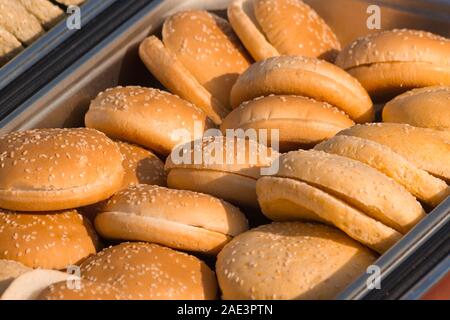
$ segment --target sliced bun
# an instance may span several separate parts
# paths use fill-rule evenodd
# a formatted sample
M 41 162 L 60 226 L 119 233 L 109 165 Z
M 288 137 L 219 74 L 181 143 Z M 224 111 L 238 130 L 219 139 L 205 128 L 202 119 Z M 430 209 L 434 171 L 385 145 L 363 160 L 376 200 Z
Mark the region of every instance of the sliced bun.
M 376 256 L 372 252 L 337 229 L 323 225 L 297 222 L 287 222 L 285 223 L 274 223 L 262 226 L 242 234 L 231 241 L 220 253 L 216 265 L 216 271 L 223 299 L 230 300 L 252 299 L 256 300 L 265 299 L 333 299 L 348 285 L 366 271 L 367 267 L 374 263 Z
M 6 30 L 0 25 L 0 66 L 2 66 L 20 52 L 24 49 L 20 42 L 19 42 L 15 36 Z
M 106 249 L 85 261 L 81 267 L 81 273 L 86 280 L 112 285 L 119 288 L 124 299 L 141 300 L 194 300 L 215 299 L 217 294 L 217 284 L 214 273 L 210 270 L 208 266 L 196 257 L 154 244 L 142 243 L 124 243 Z
M 54 26 L 57 22 L 63 18 L 64 12 L 58 6 L 53 4 L 50 0 L 19 0 L 20 3 L 25 7 L 27 11 L 34 15 L 47 30 Z
M 227 11 L 231 24 L 242 41 L 256 60 L 261 60 L 275 56 L 284 55 L 298 55 L 315 57 L 334 62 L 341 45 L 336 36 L 327 24 L 317 14 L 314 10 L 302 1 L 298 0 L 234 0 Z
M 80 287 L 69 288 L 66 281 L 53 284 L 41 291 L 36 300 L 122 300 L 123 298 L 119 289 L 107 284 L 99 282 L 94 282 L 83 279 L 79 279 L 79 283 Z
M 197 106 L 216 124 L 220 124 L 222 118 L 226 116 L 229 112 L 228 108 L 220 103 L 217 98 L 213 97 L 209 91 L 205 89 L 179 60 L 174 53 L 170 52 L 158 38 L 154 36 L 150 36 L 141 43 L 139 50 L 139 54 L 141 59 L 152 74 L 169 90 L 173 93 L 178 95 L 185 100 L 190 102 Z
M 77 129 L 39 129 L 21 132 L 15 132 L 0 137 L 0 207 L 11 210 L 24 211 L 38 211 L 61 210 L 92 204 L 108 198 L 120 188 L 124 173 L 120 151 L 116 144 L 100 132 L 90 129 L 81 128 Z
M 6 290 L 1 297 L 1 300 L 35 300 L 44 289 L 53 284 L 58 282 L 65 281 L 73 277 L 67 273 L 62 272 L 53 270 L 34 270 L 23 274 L 15 279 Z
M 430 129 L 414 127 L 406 124 L 384 123 L 375 124 L 359 125 L 342 131 L 338 135 L 354 136 L 375 141 L 389 147 L 395 152 L 401 155 L 419 168 L 424 170 L 435 176 L 450 182 L 450 135 L 441 131 Z
M 376 33 L 356 40 L 343 49 L 336 60 L 336 64 L 357 78 L 375 100 L 383 100 L 413 88 L 437 85 L 450 85 L 450 40 L 428 32 L 404 29 L 395 29 Z
M 359 123 L 372 121 L 374 117 L 374 111 L 372 103 L 367 93 L 357 80 L 352 77 L 341 69 L 328 62 L 312 58 L 297 56 L 282 56 L 268 59 L 254 64 L 244 73 L 238 79 L 231 92 L 231 103 L 233 108 L 238 107 L 241 103 L 255 98 L 272 94 L 279 95 L 297 95 L 309 97 L 319 101 L 327 102 L 345 112 L 354 120 Z
M 253 140 L 237 138 L 228 139 L 222 136 L 204 138 L 185 145 L 173 151 L 166 161 L 166 169 L 168 173 L 168 186 L 177 189 L 186 189 L 212 195 L 230 202 L 239 206 L 257 208 L 256 193 L 256 180 L 261 176 L 261 169 L 270 167 L 273 159 L 279 156 L 277 152 Z
M 292 152 L 280 156 L 280 167 L 276 176 L 295 179 L 319 188 L 354 206 L 373 218 L 404 234 L 426 215 L 421 206 L 408 191 L 388 177 L 376 170 L 358 161 L 320 151 L 311 150 Z
M 165 186 L 167 178 L 164 169 L 164 163 L 154 154 L 150 151 L 135 145 L 123 142 L 117 142 L 124 160 L 122 163 L 125 171 L 125 175 L 122 184 L 122 189 L 132 185 L 143 184 Z
M 271 129 L 279 129 L 279 147 L 281 151 L 296 150 L 313 146 L 320 142 L 333 136 L 343 129 L 353 126 L 354 122 L 348 118 L 346 114 L 325 102 L 319 102 L 313 99 L 299 96 L 268 96 L 243 103 L 241 106 L 233 110 L 224 120 L 220 128 L 225 135 L 227 129 L 253 129 L 257 130 L 264 129 L 268 130 L 269 138 Z M 270 139 L 267 143 L 271 144 Z
M 383 122 L 406 123 L 418 127 L 422 127 L 443 130 L 450 130 L 450 86 L 437 86 L 435 87 L 428 87 L 411 90 L 397 97 L 386 104 L 383 110 Z
M 247 230 L 248 226 L 246 218 L 239 209 L 226 202 L 207 195 L 185 190 L 174 190 L 156 186 L 138 185 L 119 192 L 111 198 L 101 212 L 96 216 L 95 223 L 97 231 L 104 237 L 110 239 L 121 239 L 153 242 L 177 249 L 217 254 L 224 245 L 234 236 Z
M 6 289 L 7 289 L 14 279 L 23 274 L 32 270 L 31 268 L 25 266 L 21 263 L 11 260 L 4 260 L 0 259 L 0 297 Z
M 418 168 L 402 156 L 396 153 L 386 146 L 370 140 L 349 136 L 337 136 L 316 146 L 315 149 L 350 158 L 364 163 L 374 168 L 390 177 L 403 186 L 416 197 L 432 207 L 437 206 L 450 195 L 450 189 L 446 183 L 440 179 L 434 177 L 423 170 Z
M 234 83 L 239 75 L 245 71 L 251 63 L 235 34 L 227 21 L 213 14 L 206 11 L 185 11 L 177 13 L 166 20 L 163 27 L 162 34 L 163 42 L 167 49 L 175 54 L 179 60 L 199 82 L 205 88 L 224 106 L 229 106 L 229 94 Z
M 195 139 L 195 126 L 198 126 L 199 134 L 203 134 L 203 130 L 209 126 L 206 115 L 192 104 L 174 95 L 156 89 L 137 87 L 117 87 L 101 93 L 92 101 L 88 112 L 85 118 L 86 126 L 97 129 L 118 140 L 123 140 L 141 145 L 163 155 L 168 155 L 177 144 Z
M 93 229 L 88 220 L 75 211 L 56 212 L 46 213 L 22 213 L 0 210 L 0 259 L 14 260 L 32 268 L 63 269 L 70 265 L 76 264 L 95 252 L 99 245 L 97 237 Z

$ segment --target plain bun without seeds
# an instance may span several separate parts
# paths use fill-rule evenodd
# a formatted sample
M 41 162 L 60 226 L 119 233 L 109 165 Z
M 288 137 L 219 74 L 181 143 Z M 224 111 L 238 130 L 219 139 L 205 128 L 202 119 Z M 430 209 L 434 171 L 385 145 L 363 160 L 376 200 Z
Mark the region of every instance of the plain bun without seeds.
M 70 265 L 78 263 L 92 254 L 95 254 L 99 246 L 97 235 L 88 220 L 74 210 L 61 212 L 35 213 L 28 213 L 12 212 L 0 209 L 0 259 L 14 260 L 32 268 L 63 269 Z
M 343 70 L 333 64 L 315 58 L 299 56 L 281 56 L 264 60 L 254 64 L 238 78 L 231 92 L 231 106 L 236 109 L 241 103 L 260 97 L 271 95 L 292 95 L 303 96 L 326 102 L 348 114 L 352 120 L 358 123 L 371 122 L 374 118 L 374 111 L 372 102 L 368 94 L 358 81 Z
M 394 29 L 396 30 L 383 31 L 357 39 L 342 50 L 335 63 L 360 81 L 363 86 L 375 100 L 382 101 L 413 88 L 450 84 L 450 40 L 446 38 L 427 32 L 407 29 Z
M 314 10 L 302 1 L 298 0 L 234 0 L 228 8 L 228 18 L 235 31 L 256 61 L 263 60 L 274 56 L 285 55 L 298 55 L 315 57 L 334 62 L 341 45 L 336 36 L 327 24 L 317 14 Z
M 7 134 L 0 137 L 0 207 L 11 210 L 20 211 L 44 211 L 69 209 L 89 205 L 107 199 L 120 188 L 124 173 L 121 154 L 116 144 L 102 133 L 92 129 L 80 128 L 78 129 L 39 129 Z
M 120 191 L 112 197 L 95 219 L 96 230 L 104 237 L 108 239 L 116 239 L 142 241 L 157 243 L 176 249 L 201 252 L 211 254 L 217 254 L 225 244 L 235 236 L 247 230 L 248 226 L 246 218 L 239 209 L 224 201 L 208 195 L 184 190 L 176 190 L 155 186 L 140 185 Z
M 348 285 L 363 273 L 376 259 L 376 255 L 368 249 L 347 236 L 339 230 L 325 225 L 296 222 L 274 223 L 256 228 L 242 234 L 231 241 L 220 253 L 216 265 L 216 269 L 218 280 L 222 293 L 222 298 L 226 300 L 250 299 L 255 300 L 286 299 L 332 299 Z
M 144 243 L 122 243 L 118 245 L 108 248 L 84 261 L 81 266 L 81 273 L 84 278 L 90 281 L 108 284 L 120 290 L 123 299 L 140 300 L 211 300 L 217 297 L 217 282 L 213 271 L 203 262 L 196 257 L 154 244 Z

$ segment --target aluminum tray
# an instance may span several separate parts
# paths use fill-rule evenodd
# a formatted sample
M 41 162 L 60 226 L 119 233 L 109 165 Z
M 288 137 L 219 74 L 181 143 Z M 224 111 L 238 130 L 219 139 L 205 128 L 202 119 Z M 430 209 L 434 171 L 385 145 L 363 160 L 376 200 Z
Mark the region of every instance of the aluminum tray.
M 169 0 L 165 1 L 151 1 L 135 15 L 57 77 L 0 122 L 0 134 L 32 128 L 59 127 L 74 127 L 83 125 L 83 116 L 87 110 L 90 101 L 102 90 L 118 85 L 126 85 L 161 86 L 148 72 L 138 57 L 137 49 L 140 42 L 151 33 L 160 33 L 160 26 L 166 17 L 180 10 L 196 8 L 216 11 L 223 14 L 229 0 Z M 381 270 L 381 290 L 367 290 L 366 281 L 370 275 L 364 275 L 347 288 L 338 298 L 345 299 L 402 298 L 414 287 L 415 297 L 419 297 L 417 285 L 423 277 L 448 255 L 449 250 L 450 218 L 450 199 L 446 200 L 376 262 Z M 409 27 L 428 30 L 448 36 L 450 32 L 450 1 L 408 1 L 392 0 L 390 1 L 370 1 L 370 4 L 376 4 L 381 7 L 382 29 Z M 366 25 L 368 1 L 362 0 L 309 0 L 308 2 L 330 23 L 344 44 L 354 38 L 368 33 Z M 440 266 L 441 273 L 433 276 L 434 282 L 448 270 L 448 262 L 447 268 Z

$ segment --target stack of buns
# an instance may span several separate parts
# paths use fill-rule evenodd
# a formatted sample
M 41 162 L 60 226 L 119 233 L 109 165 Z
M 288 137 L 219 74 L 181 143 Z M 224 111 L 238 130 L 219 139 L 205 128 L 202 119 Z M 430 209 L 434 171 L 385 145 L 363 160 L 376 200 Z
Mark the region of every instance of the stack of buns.
M 171 299 L 333 299 L 372 264 L 450 195 L 450 120 L 447 58 L 448 40 L 418 31 L 386 31 L 357 41 L 339 53 L 341 46 L 330 27 L 308 6 L 299 0 L 234 0 L 227 11 L 230 23 L 214 14 L 201 10 L 176 13 L 164 22 L 161 41 L 153 35 L 142 42 L 139 51 L 143 63 L 170 92 L 137 86 L 115 87 L 100 93 L 91 103 L 85 118 L 86 129 L 41 129 L 7 134 L 0 138 L 0 257 L 0 265 L 6 265 L 4 274 L 0 271 L 0 284 L 6 289 L 2 299 L 82 300 Z M 375 123 L 373 100 L 387 102 L 392 95 L 415 87 L 386 104 L 382 115 L 384 123 Z M 430 45 L 427 55 L 408 51 L 415 38 L 419 49 Z M 80 276 L 68 278 L 64 270 L 71 265 L 79 266 Z M 415 70 L 406 80 L 405 67 Z M 405 38 L 405 45 L 398 45 L 399 36 Z M 422 107 L 427 106 L 436 113 L 432 115 Z M 101 250 L 101 244 L 115 244 Z

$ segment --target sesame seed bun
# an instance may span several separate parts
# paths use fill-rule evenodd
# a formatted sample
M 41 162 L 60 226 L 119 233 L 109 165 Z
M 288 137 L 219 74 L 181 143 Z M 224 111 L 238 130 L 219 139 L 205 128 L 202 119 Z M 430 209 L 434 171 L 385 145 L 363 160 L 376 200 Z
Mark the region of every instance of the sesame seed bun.
M 316 146 L 315 149 L 350 158 L 364 163 L 374 168 L 390 177 L 403 186 L 416 197 L 432 207 L 437 206 L 450 195 L 450 189 L 446 183 L 442 180 L 434 177 L 423 170 L 418 168 L 413 164 L 402 156 L 386 146 L 370 140 L 349 136 L 337 136 Z
M 206 115 L 192 104 L 174 95 L 156 89 L 139 87 L 116 87 L 101 93 L 92 101 L 88 112 L 85 118 L 86 126 L 97 129 L 118 140 L 123 140 L 141 145 L 163 155 L 168 155 L 177 144 L 192 140 L 194 136 L 195 124 L 199 125 L 200 135 L 208 124 Z
M 419 168 L 424 170 L 437 177 L 450 182 L 450 136 L 444 132 L 431 129 L 414 127 L 406 124 L 386 123 L 379 123 L 377 124 L 358 125 L 340 132 L 339 135 L 354 136 L 374 141 L 389 147 L 395 152 L 401 155 Z
M 257 61 L 280 55 L 298 55 L 315 57 L 334 62 L 341 45 L 336 36 L 327 24 L 317 14 L 314 10 L 302 1 L 298 0 L 234 0 L 228 8 L 228 16 L 231 24 L 245 46 Z
M 272 220 L 277 221 L 289 221 L 298 220 L 315 221 L 333 225 L 345 232 L 350 237 L 378 252 L 383 253 L 396 243 L 402 236 L 402 234 L 391 228 L 368 216 L 339 199 L 319 189 L 297 180 L 287 178 L 263 177 L 257 181 L 257 189 L 258 199 L 263 213 Z
M 406 123 L 418 127 L 422 127 L 443 130 L 450 130 L 450 86 L 435 86 L 416 89 L 407 92 L 397 97 L 386 104 L 383 110 L 383 122 Z
M 42 35 L 44 31 L 36 17 L 35 17 L 26 10 L 19 1 L 11 0 L 0 0 L 0 10 L 3 14 L 0 15 L 0 26 L 2 27 L 12 34 L 21 42 L 26 45 L 30 45 L 35 40 Z
M 312 150 L 291 152 L 280 156 L 280 167 L 276 176 L 298 180 L 309 184 L 331 194 L 357 208 L 369 216 L 402 233 L 406 233 L 410 229 L 425 216 L 422 207 L 410 193 L 400 185 L 375 169 L 360 162 L 344 157 L 319 151 Z
M 342 50 L 335 63 L 357 78 L 375 100 L 382 101 L 413 88 L 438 85 L 450 85 L 450 40 L 428 32 L 404 29 L 396 29 L 377 33 L 357 39 Z
M 132 185 L 143 184 L 165 186 L 166 184 L 166 175 L 164 169 L 164 163 L 154 154 L 150 151 L 136 145 L 123 142 L 117 142 L 118 145 L 123 158 L 122 166 L 124 167 L 125 173 L 122 185 L 122 189 Z
M 27 11 L 34 15 L 46 29 L 50 29 L 53 26 L 63 17 L 64 13 L 59 7 L 55 5 L 51 2 L 47 0 L 19 0 L 21 4 L 25 7 Z
M 232 87 L 238 76 L 248 68 L 251 62 L 236 36 L 233 32 L 231 27 L 227 21 L 213 14 L 206 11 L 184 11 L 175 14 L 167 19 L 163 25 L 162 36 L 163 42 L 167 49 L 176 55 L 179 61 L 183 64 L 202 86 L 206 88 L 221 104 L 227 107 L 229 106 L 230 92 Z
M 176 189 L 185 189 L 210 194 L 239 206 L 257 208 L 256 187 L 256 181 L 260 176 L 262 167 L 270 167 L 272 160 L 279 154 L 270 148 L 247 139 L 233 138 L 228 143 L 227 138 L 221 136 L 204 138 L 185 145 L 180 149 L 175 149 L 171 155 L 167 158 L 165 167 L 168 172 L 168 187 Z
M 41 129 L 10 133 L 0 137 L 0 207 L 11 210 L 22 211 L 39 211 L 62 210 L 92 204 L 108 198 L 119 189 L 123 178 L 122 158 L 119 149 L 116 144 L 100 132 L 90 129 L 81 128 L 77 129 Z
M 309 97 L 319 101 L 327 102 L 348 114 L 350 118 L 359 123 L 372 121 L 374 117 L 374 111 L 372 103 L 367 93 L 358 81 L 341 69 L 328 62 L 313 58 L 298 56 L 283 56 L 271 58 L 255 63 L 244 73 L 238 79 L 231 92 L 231 102 L 234 109 L 244 102 L 262 96 L 267 96 L 271 94 L 282 95 L 296 95 Z
M 364 272 L 376 260 L 376 255 L 337 229 L 323 225 L 297 222 L 287 222 L 265 225 L 249 231 L 233 239 L 220 253 L 216 265 L 216 270 L 223 300 L 240 299 L 333 299 L 348 285 Z
M 221 130 L 225 134 L 227 129 L 265 129 L 269 132 L 273 129 L 279 129 L 279 143 L 280 151 L 299 150 L 297 149 L 311 147 L 320 142 L 333 136 L 343 129 L 353 126 L 354 122 L 343 112 L 325 102 L 320 102 L 309 98 L 298 96 L 269 96 L 242 103 L 241 106 L 233 110 L 224 120 L 221 126 Z M 270 139 L 267 144 L 271 145 Z
M 141 59 L 151 73 L 171 92 L 192 103 L 197 106 L 216 124 L 220 124 L 223 118 L 229 113 L 229 109 L 223 105 L 206 89 L 198 81 L 178 59 L 174 53 L 170 52 L 156 36 L 151 36 L 142 42 L 139 48 L 139 54 Z
M 13 57 L 21 51 L 23 50 L 23 46 L 21 44 L 16 38 L 16 37 L 6 30 L 0 26 L 0 66 L 4 65 L 7 62 Z
M 119 289 L 107 284 L 99 282 L 94 282 L 82 279 L 79 282 L 80 287 L 69 288 L 66 281 L 56 283 L 51 285 L 45 289 L 37 296 L 36 300 L 122 300 L 123 298 Z
M 205 194 L 182 190 L 174 190 L 156 186 L 138 185 L 121 191 L 112 197 L 95 220 L 96 230 L 104 237 L 110 239 L 116 239 L 142 241 L 157 243 L 176 249 L 216 254 L 231 238 L 248 229 L 247 220 L 239 209 L 224 201 Z
M 0 210 L 0 259 L 14 260 L 32 268 L 63 269 L 70 265 L 78 263 L 90 255 L 95 253 L 99 245 L 97 236 L 88 220 L 75 211 L 71 211 L 44 213 L 23 213 Z
M 31 268 L 27 267 L 20 263 L 16 261 L 10 260 L 4 260 L 0 259 L 0 297 L 14 279 L 23 274 L 32 270 Z
M 0 300 L 34 300 L 39 296 L 40 292 L 52 284 L 55 283 L 68 280 L 71 276 L 68 274 L 63 272 L 52 270 L 33 270 L 25 273 L 16 278 L 5 291 L 1 297 Z
M 209 269 L 207 265 L 196 257 L 154 244 L 142 243 L 124 243 L 106 249 L 85 261 L 81 267 L 81 274 L 89 281 L 105 283 L 118 288 L 125 299 L 152 300 L 192 300 L 215 299 L 217 294 L 217 285 L 214 273 Z

